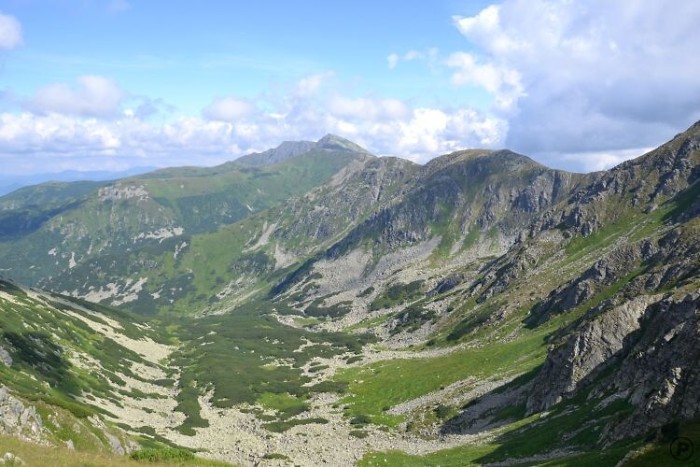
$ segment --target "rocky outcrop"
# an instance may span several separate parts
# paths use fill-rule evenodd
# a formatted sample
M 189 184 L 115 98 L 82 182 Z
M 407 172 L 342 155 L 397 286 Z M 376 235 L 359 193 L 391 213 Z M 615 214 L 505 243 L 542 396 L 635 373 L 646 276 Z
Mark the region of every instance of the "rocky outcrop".
M 627 355 L 612 377 L 593 391 L 592 397 L 613 393 L 625 398 L 634 408 L 633 414 L 609 425 L 602 438 L 611 441 L 642 435 L 651 430 L 672 422 L 696 419 L 700 414 L 700 293 L 693 293 L 680 298 L 668 298 L 650 307 L 646 323 L 633 341 L 629 342 Z
M 8 367 L 12 366 L 13 362 L 13 360 L 10 353 L 4 347 L 0 346 L 0 362 L 4 364 L 4 365 Z
M 37 412 L 35 407 L 31 406 L 25 406 L 20 400 L 13 396 L 5 386 L 0 386 L 0 433 L 7 435 L 18 437 L 22 439 L 38 442 L 45 442 L 44 427 L 41 416 Z
M 644 240 L 635 244 L 629 245 L 623 245 L 613 250 L 595 263 L 577 278 L 555 289 L 540 303 L 534 307 L 528 320 L 531 323 L 541 323 L 553 315 L 571 310 L 590 299 L 605 288 L 614 284 L 631 273 L 643 262 L 651 258 L 659 249 L 655 243 L 649 240 Z
M 566 337 L 563 342 L 551 350 L 535 382 L 527 401 L 527 409 L 529 413 L 545 410 L 559 402 L 564 398 L 573 395 L 579 387 L 592 380 L 603 370 L 624 356 L 627 343 L 633 334 L 640 329 L 642 319 L 649 305 L 656 297 L 641 296 L 613 308 L 585 321 Z
M 633 409 L 630 415 L 612 420 L 601 435 L 601 440 L 608 442 L 642 435 L 673 421 L 692 420 L 700 416 L 700 292 L 679 297 L 641 296 L 584 321 L 559 344 L 552 349 L 534 382 L 527 401 L 528 413 L 545 410 L 590 384 L 589 398 L 599 399 L 604 402 L 616 399 L 625 399 Z

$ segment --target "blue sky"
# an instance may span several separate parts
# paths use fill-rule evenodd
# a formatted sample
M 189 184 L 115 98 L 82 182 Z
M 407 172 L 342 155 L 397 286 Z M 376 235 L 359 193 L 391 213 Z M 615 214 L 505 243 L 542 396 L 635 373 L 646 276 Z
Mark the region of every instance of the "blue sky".
M 6 173 L 63 170 L 123 169 L 134 166 L 211 165 L 279 144 L 282 140 L 317 139 L 330 132 L 349 138 L 378 155 L 395 155 L 421 162 L 456 149 L 478 147 L 515 149 L 553 167 L 582 171 L 605 168 L 662 143 L 700 118 L 700 61 L 690 60 L 700 48 L 700 7 L 688 1 L 629 1 L 505 0 L 500 2 L 447 0 L 427 2 L 383 1 L 324 2 L 320 1 L 192 2 L 145 0 L 0 0 L 0 158 Z

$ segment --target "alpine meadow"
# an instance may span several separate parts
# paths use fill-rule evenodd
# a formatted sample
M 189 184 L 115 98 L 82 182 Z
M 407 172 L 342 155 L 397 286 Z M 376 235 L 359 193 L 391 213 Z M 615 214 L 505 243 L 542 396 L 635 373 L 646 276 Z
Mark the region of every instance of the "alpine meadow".
M 442 2 L 432 5 L 327 5 L 269 1 L 257 6 L 220 6 L 206 0 L 196 13 L 175 2 L 0 2 L 0 160 L 5 168 L 0 199 L 0 465 L 343 466 L 627 466 L 700 465 L 700 100 L 700 67 L 678 57 L 699 46 L 700 7 L 650 3 L 649 19 L 638 7 L 597 1 L 579 7 L 563 0 Z M 445 10 L 459 10 L 448 32 L 440 32 Z M 59 34 L 45 20 L 51 12 L 66 31 Z M 378 48 L 383 72 L 369 72 Z M 157 34 L 145 25 L 163 15 Z M 197 115 L 189 106 L 210 101 Z

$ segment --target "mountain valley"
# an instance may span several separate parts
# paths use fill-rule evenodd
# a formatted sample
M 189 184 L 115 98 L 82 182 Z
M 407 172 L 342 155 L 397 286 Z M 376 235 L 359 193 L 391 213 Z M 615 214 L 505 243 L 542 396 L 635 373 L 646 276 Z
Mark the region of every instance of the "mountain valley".
M 607 171 L 579 174 L 551 169 L 510 150 L 465 150 L 438 157 L 423 166 L 400 158 L 376 157 L 350 141 L 330 134 L 316 142 L 292 142 L 215 167 L 163 169 L 114 181 L 51 183 L 22 188 L 0 198 L 0 449 L 16 437 L 44 447 L 61 446 L 73 452 L 139 458 L 147 453 L 164 462 L 251 465 L 660 465 L 674 463 L 673 444 L 677 439 L 700 440 L 700 122 L 657 149 Z

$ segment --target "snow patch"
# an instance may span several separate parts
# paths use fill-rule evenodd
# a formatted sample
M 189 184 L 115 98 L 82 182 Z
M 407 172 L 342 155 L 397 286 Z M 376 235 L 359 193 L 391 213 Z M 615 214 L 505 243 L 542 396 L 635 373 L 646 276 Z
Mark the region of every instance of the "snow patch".
M 135 241 L 145 239 L 152 239 L 159 240 L 159 243 L 166 239 L 171 237 L 180 236 L 184 233 L 184 229 L 182 227 L 178 227 L 168 228 L 164 227 L 152 232 L 143 232 L 141 233 L 133 239 Z

